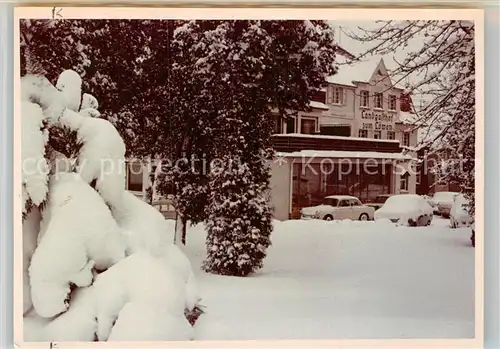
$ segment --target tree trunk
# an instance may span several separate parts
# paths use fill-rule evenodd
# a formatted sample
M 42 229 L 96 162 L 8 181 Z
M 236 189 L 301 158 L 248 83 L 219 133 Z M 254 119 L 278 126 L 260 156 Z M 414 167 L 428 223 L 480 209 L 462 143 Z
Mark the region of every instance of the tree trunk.
M 175 233 L 174 240 L 174 244 L 178 244 L 177 245 L 181 244 L 186 245 L 186 241 L 187 223 L 185 219 L 181 214 L 177 213 L 176 216 Z

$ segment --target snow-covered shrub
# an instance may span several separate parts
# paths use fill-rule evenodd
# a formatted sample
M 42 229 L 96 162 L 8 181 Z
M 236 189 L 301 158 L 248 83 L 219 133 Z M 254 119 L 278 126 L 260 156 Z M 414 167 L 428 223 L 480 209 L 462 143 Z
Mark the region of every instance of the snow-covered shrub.
M 21 78 L 21 102 L 30 102 L 38 104 L 42 108 L 45 119 L 49 124 L 53 124 L 57 122 L 64 112 L 66 108 L 66 102 L 64 96 L 52 85 L 48 79 L 43 76 L 31 75 L 27 75 Z
M 72 70 L 64 70 L 60 75 L 58 79 L 56 84 L 56 88 L 61 91 L 64 96 L 66 103 L 66 107 L 71 110 L 77 112 L 80 108 L 81 100 L 82 96 L 81 92 L 82 80 L 79 74 Z
M 113 325 L 119 318 L 120 312 L 128 302 L 139 302 L 148 304 L 160 311 L 167 312 L 178 319 L 179 323 L 189 323 L 184 316 L 186 284 L 176 269 L 168 265 L 164 259 L 152 256 L 146 252 L 138 252 L 127 257 L 97 277 L 94 285 L 97 296 L 97 317 L 98 327 L 97 336 L 100 341 L 108 339 Z M 154 325 L 149 323 L 143 326 Z
M 71 294 L 71 305 L 67 312 L 60 315 L 45 325 L 43 329 L 43 340 L 48 341 L 94 341 L 97 329 L 96 310 L 95 305 L 96 295 L 93 286 L 75 289 Z
M 125 256 L 125 248 L 119 228 L 101 197 L 75 173 L 58 173 L 52 176 L 49 188 L 49 196 L 47 206 L 43 213 L 42 229 L 39 238 L 39 244 L 33 255 L 29 271 L 32 291 L 33 304 L 38 314 L 43 317 L 51 317 L 67 310 L 69 306 L 67 299 L 70 289 L 70 282 L 80 287 L 88 286 L 92 281 L 92 268 L 95 262 L 96 269 L 101 270 L 107 269 Z
M 88 108 L 94 109 L 97 110 L 99 106 L 97 99 L 92 95 L 87 93 L 84 93 L 82 97 L 82 101 L 80 109 L 80 111 L 84 110 Z
M 153 255 L 158 256 L 164 255 L 167 251 L 168 247 L 173 244 L 173 233 L 163 215 L 153 207 L 144 201 L 138 198 L 129 191 L 125 191 L 122 195 L 120 200 L 112 202 L 110 206 L 114 218 L 122 230 L 126 243 L 126 251 L 127 255 L 140 251 L 147 251 Z
M 23 314 L 30 310 L 32 306 L 31 293 L 31 289 L 29 277 L 29 267 L 32 256 L 36 248 L 40 227 L 41 215 L 37 207 L 30 210 L 23 222 Z
M 255 181 L 249 168 L 249 164 L 241 163 L 238 159 L 226 157 L 224 163 L 221 167 L 212 169 L 210 184 L 212 188 L 209 206 L 209 218 L 207 222 L 207 256 L 203 266 L 205 270 L 217 274 L 239 276 L 246 276 L 262 267 L 266 254 L 266 250 L 270 245 L 270 235 L 272 230 L 271 213 L 269 206 L 264 196 L 267 185 L 266 181 L 260 183 Z
M 121 310 L 109 336 L 108 341 L 171 341 L 192 340 L 194 336 L 194 329 L 183 315 L 173 315 L 166 308 L 158 307 L 153 303 L 142 301 L 133 301 L 126 304 Z
M 182 250 L 176 245 L 169 245 L 165 256 L 168 265 L 172 266 L 179 274 L 183 279 L 186 285 L 185 301 L 185 308 L 187 312 L 192 312 L 201 300 L 201 298 L 197 282 L 191 264 L 189 260 Z
M 49 167 L 45 155 L 45 145 L 48 139 L 46 133 L 43 129 L 44 114 L 41 107 L 37 104 L 29 102 L 21 102 L 22 132 L 22 145 L 21 149 L 23 197 L 23 213 L 27 213 L 29 209 L 28 205 L 31 203 L 38 207 L 45 199 L 48 191 L 48 179 Z
M 95 180 L 95 188 L 107 203 L 119 202 L 125 189 L 125 144 L 116 129 L 109 121 L 99 118 L 85 116 L 67 109 L 61 119 L 61 125 L 77 133 L 77 140 L 81 145 L 78 155 L 77 171 L 86 183 L 91 183 Z
M 173 245 L 173 230 L 160 212 L 125 190 L 124 154 L 125 146 L 121 137 L 111 123 L 99 117 L 97 98 L 87 94 L 81 95 L 82 79 L 73 71 L 66 71 L 60 75 L 56 89 L 45 77 L 29 76 L 23 78 L 23 160 L 37 158 L 43 165 L 43 176 L 39 171 L 30 177 L 23 174 L 23 203 L 29 203 L 31 210 L 23 215 L 24 286 L 24 320 L 26 341 L 76 341 L 113 340 L 187 340 L 193 338 L 193 329 L 185 314 L 196 313 L 200 298 L 194 274 L 190 262 L 181 250 Z
M 83 109 L 78 113 L 80 114 L 87 117 L 93 117 L 97 118 L 101 115 L 99 111 L 95 109 L 91 108 L 85 108 L 87 109 Z

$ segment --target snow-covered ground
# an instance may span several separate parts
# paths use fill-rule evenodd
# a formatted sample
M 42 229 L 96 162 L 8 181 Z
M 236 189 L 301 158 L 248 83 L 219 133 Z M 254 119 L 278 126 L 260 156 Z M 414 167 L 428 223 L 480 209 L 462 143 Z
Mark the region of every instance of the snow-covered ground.
M 202 226 L 193 227 L 188 231 L 186 251 L 197 273 L 206 313 L 201 316 L 195 326 L 195 340 L 299 339 L 416 338 L 474 338 L 474 250 L 469 243 L 470 232 L 469 228 L 449 229 L 449 221 L 436 217 L 431 226 L 418 228 L 398 227 L 386 222 L 314 221 L 295 221 L 277 222 L 263 270 L 253 277 L 242 278 L 208 275 L 199 269 L 204 254 L 205 233 Z
M 474 338 L 474 249 L 470 244 L 470 228 L 450 229 L 448 220 L 436 217 L 430 227 L 397 227 L 388 221 L 377 222 L 327 221 L 316 220 L 275 222 L 275 229 L 263 270 L 254 276 L 243 278 L 211 275 L 203 272 L 200 267 L 205 253 L 205 230 L 201 224 L 188 230 L 187 246 L 181 248 L 191 260 L 200 288 L 205 313 L 198 320 L 194 329 L 194 340 L 309 339 Z M 28 315 L 25 319 L 25 331 L 31 340 L 47 337 L 46 320 Z M 174 221 L 166 221 L 173 233 Z M 56 328 L 60 337 L 62 332 Z

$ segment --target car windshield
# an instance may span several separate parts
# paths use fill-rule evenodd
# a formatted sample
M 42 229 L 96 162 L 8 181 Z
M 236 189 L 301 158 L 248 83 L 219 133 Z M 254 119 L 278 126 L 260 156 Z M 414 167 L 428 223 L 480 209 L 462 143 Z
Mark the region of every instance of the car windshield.
M 325 198 L 323 202 L 324 205 L 330 205 L 336 207 L 338 204 L 338 199 L 334 198 Z
M 375 203 L 385 203 L 387 201 L 388 197 L 389 196 L 377 196 L 375 200 Z

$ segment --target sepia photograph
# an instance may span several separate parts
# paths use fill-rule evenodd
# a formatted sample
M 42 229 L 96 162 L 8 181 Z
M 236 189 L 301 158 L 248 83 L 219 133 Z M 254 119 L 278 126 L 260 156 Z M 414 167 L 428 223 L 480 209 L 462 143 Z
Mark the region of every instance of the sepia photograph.
M 482 19 L 480 10 L 442 15 L 438 11 L 391 16 L 384 9 L 338 14 L 314 16 L 300 10 L 290 19 L 245 15 L 245 9 L 237 9 L 238 16 L 169 17 L 165 9 L 149 9 L 165 16 L 150 16 L 130 7 L 130 18 L 118 11 L 111 17 L 84 8 L 46 7 L 29 16 L 20 9 L 15 24 L 18 53 L 16 99 L 18 188 L 19 256 L 15 277 L 21 282 L 14 296 L 22 299 L 22 334 L 24 342 L 180 341 L 462 339 L 477 339 L 481 272 L 480 260 L 483 211 L 479 182 L 483 177 L 479 132 L 483 116 L 477 95 L 478 37 Z

